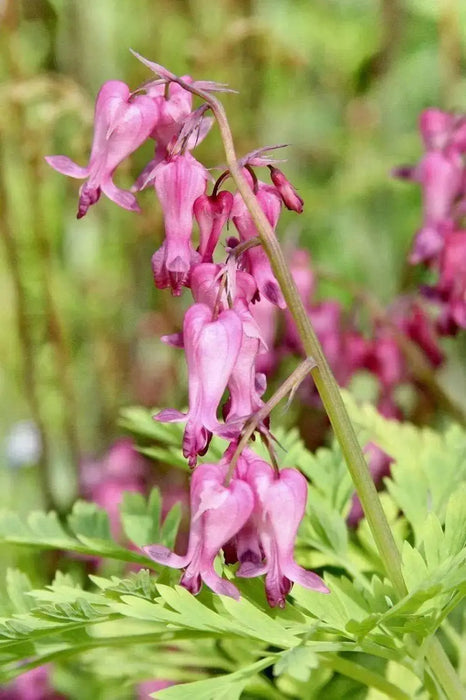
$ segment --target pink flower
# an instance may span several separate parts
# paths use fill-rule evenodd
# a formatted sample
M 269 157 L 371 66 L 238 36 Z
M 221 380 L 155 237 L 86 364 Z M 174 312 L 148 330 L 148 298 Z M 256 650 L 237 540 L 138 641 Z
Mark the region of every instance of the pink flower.
M 225 270 L 224 266 L 210 262 L 203 262 L 195 265 L 192 269 L 190 281 L 191 292 L 196 302 L 206 304 L 213 312 L 217 301 L 219 304 L 218 310 L 224 310 L 228 308 L 226 291 L 218 298 L 220 290 L 220 279 Z
M 183 337 L 189 376 L 189 410 L 187 414 L 168 408 L 154 417 L 161 422 L 170 422 L 187 421 L 183 443 L 183 453 L 191 466 L 195 465 L 197 456 L 206 453 L 212 433 L 229 434 L 227 426 L 220 424 L 217 419 L 217 409 L 230 377 L 240 349 L 242 340 L 242 324 L 238 315 L 232 310 L 222 311 L 216 320 L 212 320 L 212 310 L 204 304 L 195 304 L 186 312 L 183 328 Z
M 435 258 L 442 249 L 445 235 L 451 225 L 452 207 L 455 200 L 461 191 L 463 175 L 461 158 L 456 150 L 450 148 L 448 152 L 431 151 L 426 154 L 417 168 L 413 178 L 421 183 L 423 191 L 423 225 L 416 237 L 413 250 L 410 257 L 411 263 L 417 263 Z
M 266 299 L 264 296 L 250 307 L 252 315 L 259 327 L 263 345 L 259 348 L 259 352 L 256 361 L 256 367 L 257 371 L 269 375 L 275 368 L 279 360 L 278 354 L 274 348 L 275 339 L 277 331 L 278 311 L 277 307 Z
M 158 116 L 150 136 L 157 141 L 158 148 L 166 149 L 171 140 L 178 134 L 184 122 L 191 112 L 192 108 L 192 94 L 176 83 L 170 83 L 168 86 L 168 94 L 165 98 L 165 85 L 156 85 L 151 88 L 150 83 L 146 88 L 147 95 L 152 98 L 156 106 Z M 183 76 L 183 80 L 189 84 L 193 82 L 190 76 Z
M 266 573 L 265 584 L 267 600 L 272 607 L 285 605 L 285 597 L 291 589 L 294 582 L 316 591 L 328 593 L 329 591 L 319 576 L 302 568 L 294 561 L 293 550 L 298 529 L 305 512 L 307 497 L 307 481 L 301 473 L 293 469 L 283 469 L 277 475 L 269 464 L 249 453 L 247 458 L 246 479 L 254 494 L 254 508 L 246 529 L 239 532 L 236 538 L 236 545 L 240 566 L 236 576 L 249 578 Z M 240 465 L 239 474 L 244 473 L 245 464 Z
M 234 308 L 242 322 L 242 339 L 239 352 L 228 382 L 228 387 L 230 394 L 226 416 L 228 423 L 236 423 L 239 431 L 243 426 L 245 421 L 263 405 L 260 395 L 265 391 L 265 378 L 260 377 L 259 387 L 256 378 L 256 359 L 262 343 L 260 336 L 260 331 L 252 316 L 248 306 L 244 299 L 235 299 Z M 260 385 L 260 394 L 258 390 Z
M 270 263 L 263 248 L 259 245 L 248 250 L 242 255 L 247 271 L 255 278 L 260 294 L 281 308 L 286 308 L 286 303 L 271 268 Z M 272 228 L 276 228 L 281 209 L 281 199 L 274 188 L 259 182 L 259 188 L 256 194 L 257 199 Z M 257 236 L 257 229 L 241 196 L 236 193 L 232 216 L 232 220 L 240 235 L 241 241 L 246 241 Z
M 155 285 L 159 288 L 171 287 L 174 295 L 180 295 L 182 286 L 189 284 L 189 275 L 192 264 L 199 261 L 199 254 L 195 252 L 191 241 L 193 221 L 193 206 L 196 199 L 204 192 L 208 174 L 204 167 L 188 153 L 171 158 L 158 166 L 155 182 L 155 188 L 163 209 L 166 238 L 160 249 L 153 254 L 152 263 Z
M 383 390 L 390 391 L 402 382 L 406 377 L 407 370 L 405 360 L 397 342 L 389 331 L 381 332 L 373 339 L 371 349 L 366 358 L 366 366 L 378 379 Z
M 235 263 L 233 266 L 210 263 L 199 263 L 194 266 L 191 272 L 190 284 L 192 294 L 196 302 L 208 305 L 213 312 L 217 304 L 217 311 L 221 311 L 229 308 L 228 297 L 233 303 L 241 299 L 248 305 L 255 294 L 257 289 L 253 277 L 248 273 L 237 269 Z M 226 275 L 224 291 L 219 295 L 222 275 Z M 250 314 L 248 317 L 256 329 L 256 325 Z M 246 315 L 242 318 L 246 322 Z
M 199 226 L 200 236 L 199 252 L 203 262 L 212 262 L 213 254 L 224 225 L 230 217 L 234 199 L 232 194 L 227 191 L 222 191 L 216 195 L 209 196 L 204 194 L 199 197 L 194 203 L 194 215 Z
M 139 211 L 139 207 L 133 194 L 117 187 L 111 178 L 118 165 L 148 138 L 154 126 L 157 115 L 152 99 L 144 95 L 132 96 L 127 85 L 119 81 L 108 81 L 102 86 L 96 99 L 94 125 L 94 136 L 90 158 L 87 168 L 81 167 L 66 156 L 47 156 L 46 160 L 56 171 L 74 178 L 88 180 L 80 189 L 79 204 L 77 218 L 83 217 L 90 206 L 98 201 L 102 191 L 110 199 L 122 207 L 132 211 Z
M 466 328 L 466 231 L 456 231 L 447 237 L 440 263 L 440 278 L 436 286 L 432 290 L 434 298 L 438 298 L 442 304 L 442 312 L 438 323 L 440 331 L 444 333 L 454 333 L 460 328 Z
M 292 210 L 298 213 L 302 213 L 303 209 L 304 201 L 298 194 L 296 190 L 286 177 L 282 171 L 272 166 L 269 166 L 272 181 L 287 209 Z
M 455 123 L 455 119 L 453 115 L 435 108 L 428 108 L 422 112 L 419 118 L 419 127 L 426 150 L 440 150 L 447 146 L 452 135 Z
M 311 311 L 311 298 L 315 291 L 315 278 L 312 269 L 311 258 L 309 252 L 303 249 L 295 249 L 292 254 L 289 263 L 289 268 L 298 290 L 300 296 L 307 311 Z M 291 313 L 287 309 L 285 312 L 285 342 L 290 349 L 301 352 L 302 348 L 301 340 Z
M 317 335 L 325 353 L 328 361 L 333 370 L 336 374 L 339 381 L 340 379 L 340 368 L 344 369 L 345 359 L 342 355 L 343 347 L 342 322 L 342 310 L 340 304 L 335 301 L 329 300 L 313 305 L 310 309 L 308 313 Z
M 418 302 L 408 297 L 404 297 L 399 299 L 397 304 L 391 314 L 395 323 L 410 339 L 416 343 L 423 352 L 433 367 L 437 367 L 443 363 L 444 355 L 438 343 L 438 338 L 435 332 L 434 325 L 424 309 Z
M 150 137 L 156 140 L 156 147 L 154 157 L 146 166 L 138 177 L 131 191 L 138 191 L 154 184 L 158 166 L 165 160 L 184 151 L 190 151 L 204 139 L 212 125 L 212 120 L 204 117 L 205 109 L 201 108 L 191 113 L 192 101 L 192 95 L 176 83 L 170 83 L 168 89 L 168 97 L 165 97 L 165 85 L 157 83 L 144 86 L 147 93 L 152 99 L 157 113 L 157 119 Z M 182 77 L 189 85 L 193 80 L 188 76 Z
M 160 545 L 144 546 L 144 550 L 155 562 L 174 568 L 185 568 L 180 584 L 192 593 L 197 595 L 203 582 L 216 593 L 239 599 L 239 592 L 233 584 L 219 576 L 213 568 L 214 560 L 220 549 L 244 526 L 252 511 L 254 499 L 250 487 L 244 481 L 233 478 L 227 488 L 223 485 L 228 465 L 201 464 L 195 470 L 192 476 L 190 489 L 191 511 L 191 521 L 188 548 L 185 556 L 180 556 Z

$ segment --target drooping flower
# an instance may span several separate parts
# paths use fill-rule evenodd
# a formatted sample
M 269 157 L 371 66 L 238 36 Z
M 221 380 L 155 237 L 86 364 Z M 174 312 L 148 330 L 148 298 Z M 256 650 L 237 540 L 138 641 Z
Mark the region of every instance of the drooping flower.
M 167 91 L 167 96 L 165 96 L 165 85 L 157 85 L 151 88 L 150 85 L 146 86 L 146 92 L 154 101 L 157 108 L 158 117 L 150 136 L 157 142 L 157 147 L 161 149 L 165 149 L 176 134 L 177 135 L 186 119 L 190 113 L 192 108 L 192 94 L 176 83 L 171 82 L 168 86 Z M 191 76 L 183 76 L 183 80 L 188 83 L 193 83 Z
M 213 566 L 215 558 L 224 544 L 234 537 L 247 521 L 252 511 L 254 499 L 250 487 L 245 481 L 233 478 L 228 486 L 223 485 L 226 473 L 227 464 L 202 464 L 197 467 L 192 475 L 190 491 L 191 519 L 188 548 L 185 556 L 179 556 L 160 544 L 144 547 L 144 551 L 156 562 L 173 568 L 185 568 L 180 584 L 194 594 L 198 593 L 203 582 L 216 593 L 239 599 L 239 591 L 234 585 L 217 574 Z
M 437 256 L 443 246 L 445 236 L 452 225 L 452 207 L 455 200 L 460 193 L 463 182 L 463 170 L 461 158 L 457 151 L 453 149 L 443 152 L 431 151 L 426 154 L 415 171 L 414 179 L 421 183 L 423 194 L 423 225 L 416 237 L 410 259 L 411 263 L 418 263 L 422 261 L 428 261 Z
M 189 377 L 189 410 L 187 414 L 168 408 L 154 417 L 161 422 L 172 422 L 187 421 L 183 442 L 183 453 L 192 467 L 196 464 L 197 455 L 203 455 L 208 447 L 212 433 L 228 434 L 227 426 L 220 424 L 217 418 L 217 410 L 239 353 L 242 339 L 242 325 L 239 316 L 232 310 L 222 311 L 214 321 L 211 310 L 206 304 L 195 304 L 186 312 L 183 328 L 183 338 Z
M 173 294 L 177 296 L 181 294 L 182 286 L 188 285 L 191 266 L 200 260 L 199 254 L 195 252 L 191 241 L 193 222 L 193 206 L 196 199 L 204 192 L 208 175 L 206 169 L 188 153 L 182 155 L 178 155 L 162 163 L 158 166 L 155 182 L 155 188 L 163 210 L 166 237 L 161 247 L 153 256 L 152 263 L 155 285 L 159 288 L 171 287 Z
M 165 93 L 165 85 L 156 83 L 152 88 L 151 84 L 145 86 L 146 92 L 153 100 L 154 106 L 157 111 L 157 119 L 153 130 L 150 135 L 156 142 L 154 157 L 145 167 L 138 177 L 130 191 L 136 192 L 154 184 L 159 164 L 174 156 L 192 150 L 204 139 L 212 125 L 212 120 L 204 117 L 204 106 L 191 113 L 192 94 L 174 82 L 169 84 L 167 97 Z M 189 85 L 193 80 L 188 76 L 182 76 Z
M 233 205 L 233 195 L 227 191 L 222 191 L 215 195 L 201 195 L 194 203 L 194 215 L 199 226 L 200 236 L 199 251 L 202 262 L 212 262 L 213 254 L 223 228 L 230 216 Z
M 272 271 L 270 263 L 264 249 L 259 245 L 245 251 L 242 257 L 245 262 L 245 266 L 256 281 L 260 294 L 279 307 L 286 308 L 286 304 L 279 286 Z M 277 225 L 281 209 L 281 199 L 274 187 L 269 186 L 263 183 L 258 183 L 258 189 L 256 193 L 257 199 L 273 230 Z M 232 216 L 232 220 L 240 235 L 241 241 L 247 241 L 257 236 L 257 229 L 247 208 L 241 196 L 236 193 Z M 247 181 L 251 179 L 248 173 Z
M 310 589 L 325 593 L 329 592 L 321 578 L 315 574 L 304 569 L 295 562 L 293 552 L 298 529 L 305 512 L 307 497 L 307 482 L 303 475 L 295 469 L 283 469 L 277 475 L 269 464 L 249 453 L 247 458 L 246 475 L 244 476 L 245 463 L 239 469 L 254 493 L 254 508 L 245 530 L 239 532 L 236 538 L 236 547 L 240 564 L 236 576 L 248 578 L 265 573 L 265 584 L 267 600 L 272 607 L 285 607 L 285 597 L 291 589 L 294 582 Z
M 437 367 L 441 365 L 444 359 L 444 355 L 439 345 L 438 337 L 435 331 L 433 320 L 429 316 L 424 308 L 416 299 L 408 297 L 400 297 L 397 301 L 390 313 L 390 315 L 394 322 L 405 335 L 417 344 L 433 367 Z
M 213 312 L 217 303 L 218 306 L 217 311 L 222 311 L 228 308 L 226 293 L 225 289 L 221 293 L 220 286 L 220 282 L 222 275 L 226 272 L 223 265 L 210 262 L 202 262 L 195 265 L 192 269 L 190 283 L 191 292 L 195 301 L 209 306 Z
M 243 426 L 245 421 L 258 410 L 264 404 L 260 397 L 266 387 L 265 378 L 261 377 L 259 384 L 256 379 L 256 361 L 262 342 L 259 329 L 252 316 L 247 303 L 243 298 L 237 298 L 234 303 L 234 308 L 242 322 L 242 339 L 239 352 L 228 382 L 228 387 L 230 394 L 227 406 L 226 417 L 228 423 L 236 423 L 239 431 Z M 260 385 L 261 392 L 257 391 Z
M 466 231 L 455 231 L 446 238 L 445 246 L 440 261 L 440 277 L 436 285 L 428 290 L 428 294 L 431 298 L 440 302 L 441 306 L 441 313 L 437 324 L 440 332 L 446 334 L 455 334 L 459 328 L 466 328 Z
M 263 343 L 260 347 L 256 361 L 256 370 L 269 376 L 277 365 L 279 360 L 278 354 L 274 348 L 275 339 L 277 334 L 278 316 L 278 308 L 264 297 L 262 297 L 251 306 L 251 313 L 258 325 Z
M 309 252 L 303 249 L 295 249 L 290 257 L 289 264 L 289 268 L 306 311 L 310 313 L 312 307 L 311 300 L 315 290 L 315 277 L 312 268 L 311 258 Z M 284 342 L 288 348 L 298 352 L 302 352 L 302 342 L 294 320 L 288 308 L 285 312 L 285 331 Z
M 281 197 L 287 209 L 300 213 L 303 213 L 304 201 L 298 194 L 295 188 L 286 177 L 282 171 L 275 167 L 269 166 L 272 181 Z
M 131 192 L 118 188 L 113 181 L 113 174 L 119 164 L 132 153 L 149 137 L 157 118 L 157 112 L 151 99 L 144 95 L 132 96 L 127 85 L 119 81 L 108 81 L 101 88 L 96 99 L 94 123 L 94 136 L 89 163 L 86 167 L 81 167 L 66 156 L 47 156 L 46 160 L 56 171 L 77 179 L 87 179 L 80 190 L 77 218 L 83 217 L 90 206 L 98 201 L 102 192 L 110 199 L 123 208 L 133 211 L 140 211 L 135 197 Z

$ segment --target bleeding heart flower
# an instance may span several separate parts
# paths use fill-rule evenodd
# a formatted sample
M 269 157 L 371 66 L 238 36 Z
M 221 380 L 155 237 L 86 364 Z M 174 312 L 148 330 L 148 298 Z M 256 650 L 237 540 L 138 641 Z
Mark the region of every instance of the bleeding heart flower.
M 90 206 L 98 201 L 102 192 L 110 199 L 123 208 L 133 211 L 140 210 L 134 195 L 117 187 L 112 178 L 117 166 L 149 137 L 157 118 L 157 112 L 151 99 L 144 95 L 132 96 L 127 85 L 119 81 L 108 81 L 101 88 L 96 99 L 94 125 L 94 136 L 90 158 L 87 168 L 81 167 L 66 156 L 47 156 L 46 160 L 56 171 L 74 178 L 88 180 L 80 189 L 79 204 L 77 218 L 83 217 Z
M 197 456 L 206 453 L 212 433 L 229 435 L 228 427 L 219 423 L 217 419 L 217 410 L 235 364 L 242 343 L 242 325 L 239 317 L 234 310 L 221 311 L 217 319 L 213 320 L 211 308 L 204 304 L 195 304 L 186 312 L 183 328 L 183 339 L 189 375 L 189 410 L 187 414 L 168 408 L 154 417 L 161 422 L 172 422 L 187 421 L 183 442 L 183 453 L 192 467 L 196 464 Z
M 171 287 L 173 294 L 177 296 L 181 294 L 181 287 L 189 285 L 189 276 L 192 265 L 200 260 L 199 254 L 195 252 L 191 241 L 193 222 L 193 206 L 196 199 L 204 192 L 208 175 L 206 169 L 188 153 L 184 155 L 178 155 L 158 165 L 155 181 L 155 188 L 163 210 L 164 216 L 166 238 L 160 249 L 153 254 L 152 263 L 155 285 L 159 288 Z
M 236 545 L 240 566 L 236 576 L 249 578 L 266 573 L 265 583 L 267 600 L 272 607 L 285 605 L 285 597 L 291 589 L 294 582 L 310 589 L 325 593 L 329 592 L 321 578 L 315 574 L 302 568 L 294 561 L 293 550 L 298 529 L 305 512 L 307 497 L 307 482 L 303 475 L 295 469 L 283 469 L 277 475 L 270 465 L 250 452 L 240 467 L 239 472 L 249 485 L 254 495 L 254 507 L 245 531 L 240 531 L 236 537 Z M 259 553 L 264 554 L 259 561 Z M 257 534 L 254 538 L 254 529 Z
M 216 593 L 240 599 L 239 591 L 233 584 L 219 576 L 214 569 L 214 560 L 222 547 L 226 543 L 244 526 L 252 511 L 254 499 L 250 488 L 245 481 L 233 478 L 227 487 L 223 485 L 227 468 L 226 464 L 201 464 L 195 470 L 192 476 L 190 489 L 191 519 L 188 548 L 185 556 L 179 556 L 160 544 L 144 547 L 144 551 L 156 562 L 173 568 L 185 568 L 180 584 L 192 593 L 197 595 L 203 582 Z

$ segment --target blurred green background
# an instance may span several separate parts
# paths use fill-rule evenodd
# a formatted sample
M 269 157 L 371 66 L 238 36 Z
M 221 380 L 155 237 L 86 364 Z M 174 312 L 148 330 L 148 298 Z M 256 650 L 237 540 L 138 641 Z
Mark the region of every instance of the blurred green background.
M 280 234 L 287 245 L 299 243 L 310 250 L 315 261 L 371 290 L 384 304 L 416 282 L 415 273 L 406 269 L 405 256 L 421 217 L 419 189 L 397 183 L 388 177 L 391 166 L 416 160 L 421 152 L 416 120 L 421 109 L 430 106 L 465 108 L 464 48 L 466 40 L 466 4 L 458 0 L 72 0 L 0 0 L 0 130 L 1 230 L 0 291 L 0 441 L 3 464 L 0 501 L 13 498 L 18 508 L 40 501 L 34 470 L 12 471 L 4 454 L 5 442 L 18 421 L 33 420 L 42 434 L 43 460 L 53 467 L 57 500 L 66 507 L 76 490 L 76 465 L 82 456 L 101 453 L 118 434 L 118 409 L 131 403 L 180 407 L 187 400 L 180 377 L 182 357 L 161 344 L 158 336 L 178 330 L 187 298 L 180 302 L 154 289 L 149 259 L 163 237 L 160 209 L 151 190 L 140 194 L 143 215 L 130 214 L 104 198 L 80 222 L 75 219 L 79 183 L 50 170 L 43 155 L 65 153 L 81 164 L 87 163 L 92 134 L 93 100 L 103 80 L 122 79 L 134 88 L 149 77 L 147 70 L 129 54 L 130 47 L 177 73 L 226 82 L 240 93 L 224 97 L 239 154 L 267 144 L 289 143 L 284 168 L 306 202 L 303 216 L 284 213 Z M 152 155 L 149 142 L 118 170 L 117 181 L 128 187 Z M 221 142 L 213 132 L 195 153 L 209 167 L 223 163 Z

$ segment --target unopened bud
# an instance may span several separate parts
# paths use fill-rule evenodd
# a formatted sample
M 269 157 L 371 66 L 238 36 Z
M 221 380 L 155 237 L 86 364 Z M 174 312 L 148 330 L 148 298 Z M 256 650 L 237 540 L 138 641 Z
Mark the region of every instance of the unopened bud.
M 288 209 L 299 213 L 303 212 L 304 201 L 298 194 L 296 190 L 286 177 L 282 171 L 272 166 L 269 166 L 272 181 L 281 197 L 285 205 Z

